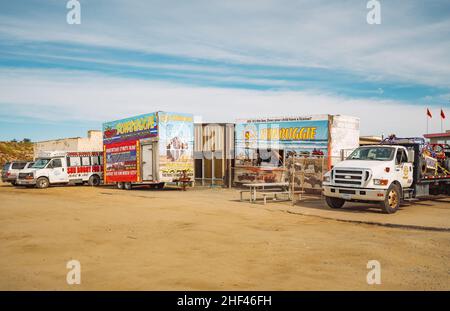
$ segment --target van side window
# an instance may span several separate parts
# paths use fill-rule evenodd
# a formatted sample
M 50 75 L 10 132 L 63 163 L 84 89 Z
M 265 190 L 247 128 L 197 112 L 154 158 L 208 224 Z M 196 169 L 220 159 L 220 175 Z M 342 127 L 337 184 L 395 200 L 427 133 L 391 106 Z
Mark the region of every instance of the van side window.
M 81 157 L 81 165 L 84 166 L 88 166 L 92 165 L 90 163 L 90 158 L 88 155 L 87 157 L 85 156 L 86 157 Z
M 92 165 L 99 165 L 100 163 L 99 156 L 93 156 L 91 157 Z
M 73 167 L 80 166 L 81 165 L 81 161 L 80 157 L 69 157 L 67 158 L 68 160 L 68 165 L 69 167 Z
M 62 164 L 61 159 L 53 159 L 52 163 L 52 167 L 54 168 L 58 168 L 62 167 Z

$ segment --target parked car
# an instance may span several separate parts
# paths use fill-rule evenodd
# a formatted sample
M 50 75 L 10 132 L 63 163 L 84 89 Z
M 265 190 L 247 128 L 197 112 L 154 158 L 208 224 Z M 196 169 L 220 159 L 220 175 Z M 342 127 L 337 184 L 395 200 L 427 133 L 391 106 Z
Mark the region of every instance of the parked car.
M 14 161 L 12 162 L 8 162 L 3 166 L 1 180 L 2 178 L 2 182 L 9 182 L 13 185 L 16 185 L 16 180 L 20 171 L 24 169 L 30 168 L 34 163 L 35 162 L 18 161 Z

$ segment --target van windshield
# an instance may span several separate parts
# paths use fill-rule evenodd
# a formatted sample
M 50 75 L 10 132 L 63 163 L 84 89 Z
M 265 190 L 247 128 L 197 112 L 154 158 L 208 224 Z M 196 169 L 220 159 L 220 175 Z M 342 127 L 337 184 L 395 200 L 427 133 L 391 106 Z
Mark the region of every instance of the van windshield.
M 49 163 L 50 159 L 39 159 L 30 167 L 35 168 L 41 169 L 43 168 Z
M 347 159 L 348 160 L 366 160 L 385 161 L 389 161 L 393 159 L 395 149 L 390 147 L 361 147 L 353 151 Z

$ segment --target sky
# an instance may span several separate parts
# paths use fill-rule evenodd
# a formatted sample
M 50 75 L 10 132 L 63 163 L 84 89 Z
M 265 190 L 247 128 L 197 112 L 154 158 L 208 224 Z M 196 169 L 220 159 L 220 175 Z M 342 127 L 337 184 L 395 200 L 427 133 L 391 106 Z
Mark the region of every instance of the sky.
M 426 108 L 434 115 L 429 121 L 429 132 L 441 132 L 440 109 L 445 111 L 444 129 L 450 129 L 450 0 L 381 0 L 381 25 L 369 25 L 365 18 L 369 11 L 366 0 L 299 0 L 155 1 L 81 0 L 81 24 L 67 24 L 67 0 L 12 1 L 0 0 L 0 140 L 29 138 L 35 141 L 65 137 L 85 136 L 88 129 L 100 129 L 103 122 L 160 110 L 192 113 L 201 117 L 204 122 L 233 122 L 237 119 L 276 116 L 302 116 L 316 114 L 339 114 L 360 117 L 361 135 L 383 135 L 412 136 L 423 135 L 427 129 Z

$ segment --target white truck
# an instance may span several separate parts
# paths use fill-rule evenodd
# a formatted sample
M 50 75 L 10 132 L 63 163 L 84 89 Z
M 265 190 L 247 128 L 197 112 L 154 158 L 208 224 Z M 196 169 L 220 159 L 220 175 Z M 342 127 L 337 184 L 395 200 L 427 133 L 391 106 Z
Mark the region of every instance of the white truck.
M 448 158 L 448 153 L 441 153 L 437 155 L 433 151 L 434 146 L 427 144 L 423 138 L 398 138 L 392 137 L 383 141 L 380 145 L 362 146 L 353 151 L 347 159 L 338 163 L 328 172 L 324 175 L 323 186 L 323 191 L 327 204 L 332 208 L 341 208 L 346 201 L 371 203 L 379 202 L 385 213 L 395 213 L 399 208 L 401 201 L 413 200 L 431 195 L 450 195 L 450 170 Z
M 103 175 L 103 152 L 73 152 L 55 151 L 53 152 L 45 152 L 40 154 L 31 168 L 25 169 L 20 171 L 16 181 L 16 185 L 29 187 L 46 188 L 52 184 L 82 184 L 86 183 L 92 186 L 97 186 L 101 183 Z

